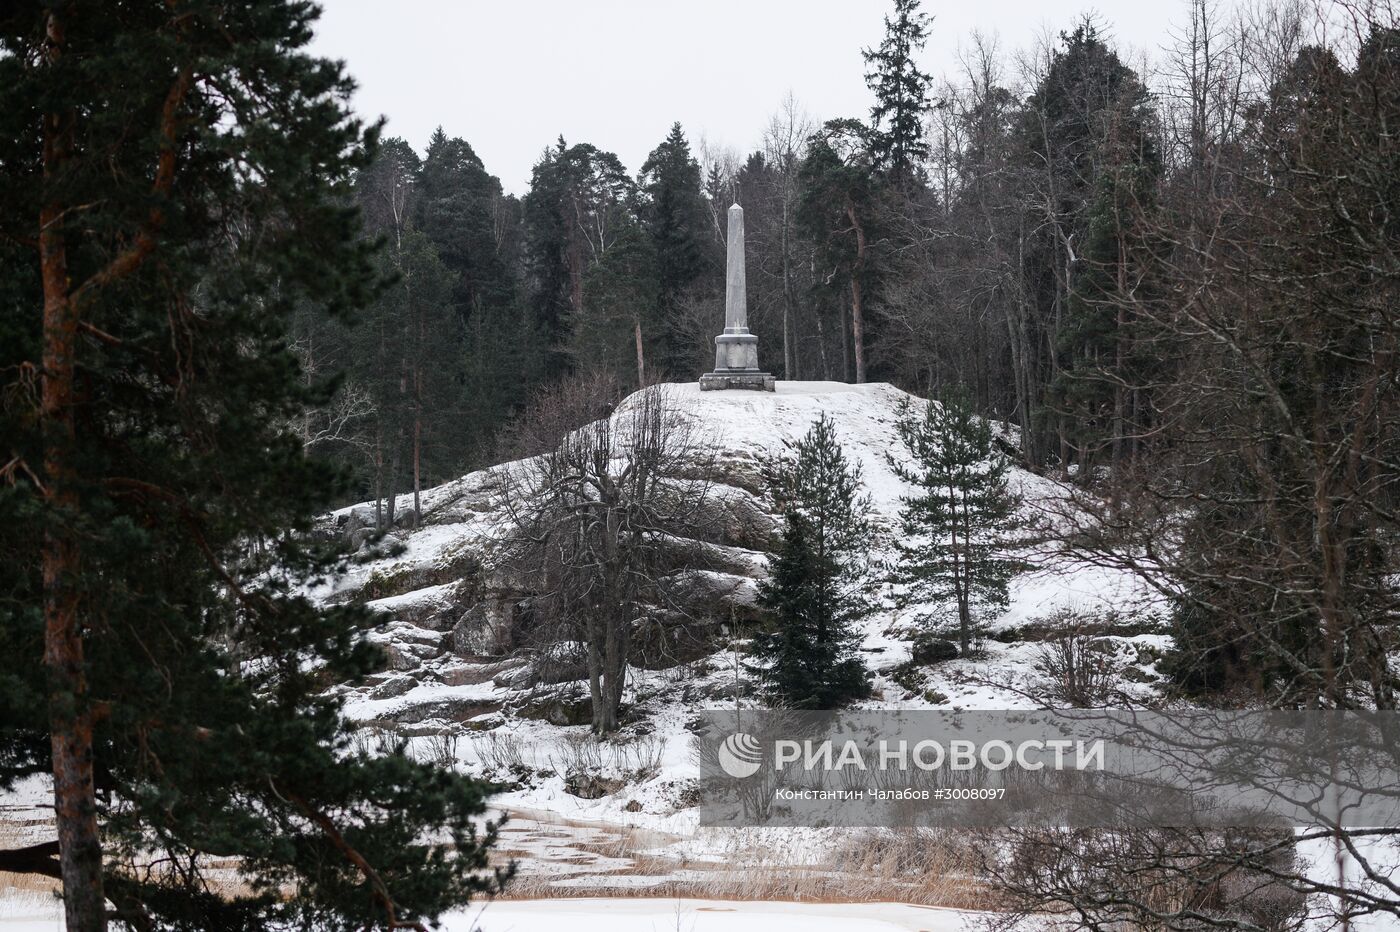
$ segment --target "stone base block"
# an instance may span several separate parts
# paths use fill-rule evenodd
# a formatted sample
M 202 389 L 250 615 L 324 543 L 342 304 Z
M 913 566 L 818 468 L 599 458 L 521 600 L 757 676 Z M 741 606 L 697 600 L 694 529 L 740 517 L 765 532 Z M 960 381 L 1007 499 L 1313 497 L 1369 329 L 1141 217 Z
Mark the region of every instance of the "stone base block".
M 752 370 L 717 371 L 700 376 L 699 384 L 700 390 L 738 390 L 775 391 L 776 378 L 769 373 Z
M 757 372 L 759 368 L 757 345 L 757 337 L 746 331 L 728 330 L 715 338 L 716 353 L 714 372 L 719 373 L 735 371 L 742 372 Z

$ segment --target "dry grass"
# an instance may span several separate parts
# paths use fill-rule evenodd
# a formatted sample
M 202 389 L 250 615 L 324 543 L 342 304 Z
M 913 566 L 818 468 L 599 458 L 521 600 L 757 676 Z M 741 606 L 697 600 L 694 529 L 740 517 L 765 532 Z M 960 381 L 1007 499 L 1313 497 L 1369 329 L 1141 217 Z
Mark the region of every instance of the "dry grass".
M 716 858 L 690 859 L 665 856 L 664 851 L 682 838 L 643 828 L 578 824 L 540 814 L 545 821 L 521 820 L 532 826 L 523 836 L 557 838 L 576 854 L 557 851 L 547 860 L 552 870 L 528 871 L 512 880 L 499 898 L 517 900 L 615 895 L 643 898 L 682 898 L 833 903 L 897 901 L 920 905 L 970 909 L 994 909 L 994 893 L 971 876 L 971 856 L 950 834 L 887 830 L 852 831 L 806 864 L 785 846 L 740 845 Z M 28 809 L 21 813 L 0 813 L 0 847 L 13 847 L 51 836 L 51 822 L 41 810 Z M 0 891 L 39 908 L 60 891 L 57 881 L 35 875 L 0 873 Z M 234 861 L 206 864 L 213 889 L 228 897 L 245 892 Z M 539 857 L 509 833 L 492 856 L 495 863 Z
M 54 836 L 54 823 L 47 809 L 27 806 L 0 806 L 0 849 L 9 849 L 37 843 Z M 0 872 L 0 891 L 7 899 L 16 901 L 21 907 L 29 905 L 41 906 L 62 893 L 59 880 L 35 874 Z M 221 858 L 204 860 L 201 864 L 208 887 L 212 892 L 229 898 L 251 894 L 252 890 L 239 873 L 237 859 Z M 155 877 L 159 876 L 161 861 L 154 852 L 148 852 L 137 864 L 126 869 L 147 871 L 155 865 Z
M 994 909 L 996 894 L 972 876 L 973 857 L 951 834 L 886 830 L 852 831 L 812 863 L 801 863 L 787 848 L 737 847 L 720 858 L 700 860 L 679 859 L 653 853 L 678 838 L 647 830 L 609 827 L 600 841 L 578 840 L 571 844 L 581 855 L 550 862 L 578 865 L 578 871 L 527 872 L 513 880 L 499 898 L 518 900 L 616 895 L 638 898 L 673 898 L 840 903 L 896 901 L 920 905 L 976 910 Z M 527 848 L 512 849 L 509 840 L 496 854 L 499 861 L 534 856 Z M 626 865 L 598 869 L 597 859 L 614 859 Z
M 0 806 L 0 849 L 11 849 L 37 843 L 53 835 L 53 823 L 43 810 L 26 807 Z M 17 895 L 22 901 L 34 896 L 36 904 L 58 893 L 60 889 L 58 881 L 41 875 L 0 872 L 0 890 L 8 895 Z

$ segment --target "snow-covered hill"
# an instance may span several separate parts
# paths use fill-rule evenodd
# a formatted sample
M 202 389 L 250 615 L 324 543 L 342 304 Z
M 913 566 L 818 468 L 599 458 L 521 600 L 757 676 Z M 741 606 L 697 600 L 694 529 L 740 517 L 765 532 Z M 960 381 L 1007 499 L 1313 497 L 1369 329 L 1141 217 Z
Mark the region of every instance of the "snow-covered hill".
M 388 649 L 393 667 L 353 693 L 349 711 L 358 718 L 414 734 L 511 727 L 519 734 L 521 721 L 542 720 L 560 726 L 577 720 L 581 694 L 576 684 L 542 682 L 531 670 L 530 653 L 512 633 L 512 607 L 523 595 L 519 584 L 493 564 L 493 541 L 506 527 L 498 496 L 509 469 L 503 466 L 476 472 L 425 492 L 420 527 L 391 532 L 404 551 L 393 557 L 366 562 L 316 595 L 327 600 L 360 600 L 385 613 L 385 622 L 372 636 Z M 779 455 L 823 413 L 832 419 L 846 454 L 860 465 L 881 527 L 892 534 L 905 486 L 892 470 L 890 458 L 905 456 L 895 428 L 902 404 L 922 401 L 887 384 L 853 385 L 829 382 L 779 382 L 776 393 L 733 391 L 701 392 L 695 384 L 662 387 L 719 454 L 715 493 L 747 508 L 748 522 L 728 543 L 708 544 L 702 577 L 709 579 L 717 611 L 751 603 L 778 522 L 761 476 L 763 465 Z M 1126 688 L 1146 688 L 1162 637 L 1147 630 L 1154 616 L 1149 596 L 1131 576 L 1033 553 L 1035 568 L 1015 581 L 1010 609 L 990 626 L 994 634 L 983 653 L 920 670 L 909 669 L 911 617 L 890 607 L 868 620 L 864 645 L 869 666 L 877 672 L 877 702 L 900 706 L 985 708 L 1024 705 L 1034 684 L 1037 644 L 1020 641 L 1020 630 L 1071 608 L 1092 612 L 1118 610 L 1145 632 L 1117 638 L 1125 667 L 1133 666 Z M 716 629 L 700 648 L 667 655 L 683 657 L 685 670 L 644 659 L 629 688 L 633 720 L 659 716 L 684 700 L 693 706 L 733 696 L 733 663 Z M 1011 478 L 1031 511 L 1061 495 L 1054 481 L 1017 468 Z M 372 502 L 341 509 L 327 523 L 352 541 L 373 518 Z M 886 556 L 878 542 L 869 554 L 873 565 Z M 614 419 L 636 402 L 634 396 L 620 405 Z M 1011 430 L 999 426 L 999 433 L 1013 448 Z M 404 512 L 412 503 L 405 495 L 397 505 Z
M 420 526 L 390 533 L 404 549 L 397 556 L 367 560 L 315 596 L 366 603 L 385 614 L 372 637 L 387 648 L 392 668 L 345 692 L 349 716 L 364 723 L 365 743 L 408 736 L 416 753 L 443 759 L 511 785 L 493 803 L 514 813 L 502 852 L 521 861 L 522 877 L 534 878 L 524 895 L 582 895 L 620 890 L 659 896 L 750 896 L 765 876 L 789 897 L 796 876 L 820 877 L 823 890 L 852 899 L 870 898 L 871 866 L 847 863 L 849 852 L 869 848 L 818 830 L 719 837 L 697 829 L 692 784 L 695 774 L 687 724 L 694 711 L 750 701 L 735 646 L 717 622 L 682 649 L 641 656 L 629 675 L 621 735 L 606 743 L 590 739 L 586 683 L 569 680 L 568 663 L 536 669 L 534 647 L 520 640 L 512 613 L 528 592 L 496 563 L 496 539 L 509 529 L 500 494 L 515 467 L 507 464 L 467 475 L 424 493 Z M 1018 708 L 1036 703 L 1045 696 L 1044 639 L 1064 609 L 1095 615 L 1114 610 L 1131 623 L 1097 633 L 1094 643 L 1113 671 L 1112 688 L 1128 696 L 1148 697 L 1160 679 L 1154 667 L 1168 639 L 1154 628 L 1160 614 L 1135 578 L 1045 553 L 1027 553 L 1035 568 L 1014 581 L 1010 608 L 988 626 L 992 633 L 974 656 L 917 664 L 912 656 L 913 613 L 886 606 L 866 622 L 862 653 L 875 676 L 873 706 L 905 708 Z M 701 392 L 694 384 L 662 387 L 718 455 L 713 492 L 740 518 L 719 541 L 708 541 L 694 577 L 706 582 L 715 620 L 749 610 L 779 526 L 762 470 L 823 413 L 831 418 L 847 456 L 860 465 L 881 529 L 892 534 L 905 487 L 889 461 L 905 455 L 896 428 L 901 404 L 923 402 L 887 384 L 779 382 L 776 393 L 733 391 Z M 977 902 L 965 887 L 926 889 L 919 871 L 881 878 L 878 896 L 944 906 Z M 356 545 L 373 519 L 373 503 L 362 503 L 327 516 L 325 529 Z M 1062 496 L 1056 482 L 1017 467 L 1011 477 L 1031 513 Z M 889 540 L 872 542 L 870 557 L 877 581 Z M 1016 448 L 1011 429 L 997 426 L 1008 450 Z M 612 416 L 623 416 L 638 396 L 632 396 Z M 396 503 L 401 513 L 413 505 L 406 495 Z

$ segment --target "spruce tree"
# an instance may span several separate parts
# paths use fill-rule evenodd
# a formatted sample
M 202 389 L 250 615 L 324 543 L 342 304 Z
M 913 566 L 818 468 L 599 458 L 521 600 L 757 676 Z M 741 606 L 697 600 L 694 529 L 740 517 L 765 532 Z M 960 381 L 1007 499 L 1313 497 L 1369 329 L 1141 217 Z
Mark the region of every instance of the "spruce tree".
M 901 186 L 922 179 L 922 163 L 930 153 L 925 137 L 924 119 L 929 107 L 928 97 L 931 76 L 919 69 L 914 59 L 927 41 L 930 17 L 919 9 L 921 0 L 894 0 L 893 15 L 884 18 L 886 34 L 878 48 L 864 50 L 863 55 L 868 68 L 865 80 L 877 99 L 871 111 L 871 145 L 877 165 L 896 184 Z
M 685 290 L 694 284 L 705 268 L 705 239 L 708 225 L 706 208 L 703 198 L 700 166 L 693 156 L 680 124 L 676 122 L 665 140 L 652 151 L 642 166 L 639 185 L 643 198 L 640 212 L 644 229 L 652 242 L 655 259 L 655 289 L 665 362 L 668 367 L 682 366 L 689 361 L 685 355 L 688 348 L 675 331 L 678 302 Z
M 305 597 L 306 584 L 338 566 L 305 532 L 342 484 L 332 469 L 307 457 L 295 427 L 307 405 L 326 401 L 331 385 L 305 383 L 287 334 L 292 313 L 310 304 L 338 316 L 366 303 L 375 283 L 369 244 L 359 233 L 349 184 L 374 136 L 347 111 L 351 85 L 339 65 L 307 54 L 316 7 L 288 0 L 239 0 L 211 5 L 170 0 L 22 2 L 0 16 L 0 420 L 0 782 L 46 773 L 52 777 L 57 837 L 0 854 L 0 867 L 61 879 L 69 932 L 101 932 L 113 921 L 135 929 L 379 928 L 427 922 L 484 887 L 485 842 L 472 825 L 483 811 L 484 785 L 397 753 L 371 759 L 355 753 L 329 683 L 359 679 L 384 661 L 357 633 L 370 621 L 361 607 L 322 607 Z M 242 884 L 234 891 L 211 893 L 208 874 L 214 860 L 237 863 Z
M 996 447 L 990 423 L 976 416 L 964 396 L 952 395 L 941 403 L 930 399 L 918 415 L 907 402 L 901 408 L 898 432 L 913 464 L 891 455 L 890 464 L 900 478 L 916 487 L 915 493 L 901 497 L 900 538 L 894 543 L 898 554 L 889 579 L 900 588 L 898 599 L 901 606 L 931 606 L 921 616 L 923 623 L 956 619 L 961 652 L 968 653 L 980 620 L 991 612 L 1004 610 L 1009 600 L 1009 583 L 1019 571 L 1020 563 L 1007 554 L 1007 534 L 1018 526 L 1019 499 L 1008 484 L 1009 461 Z
M 861 638 L 857 624 L 874 609 L 867 595 L 866 559 L 872 531 L 869 496 L 861 492 L 861 469 L 846 459 L 829 418 L 823 415 L 775 468 L 770 478 L 784 518 L 783 539 L 768 579 L 760 585 L 760 605 L 771 614 L 773 626 L 753 637 L 750 653 L 756 662 L 750 666 L 763 682 L 770 701 L 795 709 L 834 709 L 869 694 L 865 668 L 857 652 Z

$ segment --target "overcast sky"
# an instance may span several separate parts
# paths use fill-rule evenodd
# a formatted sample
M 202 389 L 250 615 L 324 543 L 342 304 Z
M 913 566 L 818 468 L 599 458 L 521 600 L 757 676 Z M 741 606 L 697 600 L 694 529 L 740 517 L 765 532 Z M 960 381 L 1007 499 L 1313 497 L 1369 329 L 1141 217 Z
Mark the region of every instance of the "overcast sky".
M 870 103 L 860 51 L 879 42 L 888 0 L 419 0 L 325 0 L 315 48 L 320 54 L 345 60 L 359 85 L 355 106 L 365 117 L 387 116 L 387 134 L 402 136 L 421 152 L 436 125 L 468 141 L 509 192 L 524 194 L 538 154 L 559 136 L 616 152 L 633 174 L 675 121 L 680 121 L 696 150 L 701 139 L 745 151 L 757 146 L 768 119 L 789 89 L 814 117 L 866 116 Z M 995 36 L 1006 51 L 1030 46 L 1041 31 L 1066 29 L 1085 11 L 1095 11 L 1121 46 L 1152 53 L 1165 43 L 1168 27 L 1182 22 L 1186 0 L 1097 0 L 1091 3 L 1020 0 L 925 0 L 923 7 L 935 17 L 921 66 L 937 76 L 956 68 L 957 51 L 974 28 Z

